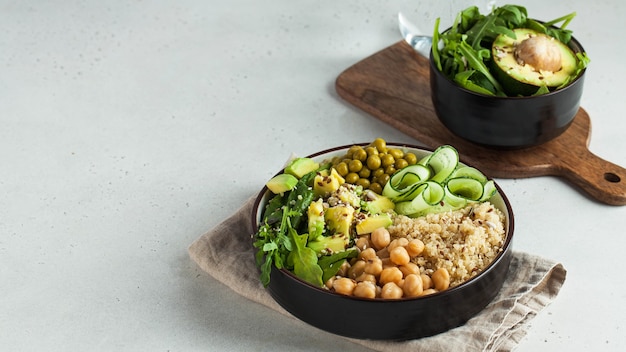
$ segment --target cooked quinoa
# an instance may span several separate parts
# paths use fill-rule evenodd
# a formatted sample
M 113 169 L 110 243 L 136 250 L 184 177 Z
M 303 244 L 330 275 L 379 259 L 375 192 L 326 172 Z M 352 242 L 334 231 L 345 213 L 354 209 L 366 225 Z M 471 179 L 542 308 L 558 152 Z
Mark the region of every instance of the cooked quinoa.
M 419 267 L 421 272 L 430 275 L 439 268 L 445 268 L 450 276 L 450 287 L 456 286 L 478 274 L 488 266 L 502 250 L 505 239 L 504 216 L 501 211 L 489 202 L 470 205 L 460 210 L 433 214 L 417 218 L 411 218 L 401 215 L 395 217 L 394 222 L 388 229 L 392 238 L 420 239 L 425 245 L 423 252 L 412 260 Z

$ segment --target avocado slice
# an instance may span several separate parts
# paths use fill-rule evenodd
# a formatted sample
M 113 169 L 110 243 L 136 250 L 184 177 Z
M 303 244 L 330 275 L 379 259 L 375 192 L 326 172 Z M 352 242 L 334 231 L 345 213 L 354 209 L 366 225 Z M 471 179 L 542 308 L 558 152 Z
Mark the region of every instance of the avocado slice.
M 356 230 L 358 235 L 362 235 L 371 233 L 375 230 L 379 228 L 385 228 L 392 225 L 393 221 L 390 215 L 386 213 L 371 215 L 359 222 L 356 226 Z
M 319 163 L 310 158 L 302 157 L 301 158 L 297 158 L 291 161 L 284 169 L 284 173 L 290 174 L 300 179 L 305 175 L 310 172 L 315 171 L 320 167 Z
M 501 33 L 494 41 L 492 45 L 492 55 L 495 68 L 494 72 L 508 96 L 516 96 L 520 95 L 527 96 L 536 93 L 540 88 L 545 87 L 549 90 L 554 90 L 569 83 L 577 74 L 577 57 L 568 46 L 557 39 L 530 29 L 520 28 L 512 30 L 517 38 L 513 38 Z
M 298 184 L 298 180 L 295 176 L 288 174 L 283 173 L 275 176 L 266 183 L 267 188 L 274 194 L 281 194 L 291 190 Z

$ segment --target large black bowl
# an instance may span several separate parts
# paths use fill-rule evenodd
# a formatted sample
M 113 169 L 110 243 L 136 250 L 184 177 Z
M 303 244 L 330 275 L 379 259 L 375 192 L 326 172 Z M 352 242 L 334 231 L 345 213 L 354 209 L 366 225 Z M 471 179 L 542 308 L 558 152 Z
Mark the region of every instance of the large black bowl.
M 473 143 L 492 148 L 505 149 L 515 149 L 538 145 L 554 139 L 565 131 L 571 124 L 579 109 L 583 90 L 585 70 L 566 87 L 543 95 L 523 97 L 496 97 L 481 94 L 462 88 L 444 75 L 436 67 L 431 53 L 430 58 L 430 76 L 431 98 L 438 118 L 450 131 L 460 137 Z M 583 46 L 573 37 L 568 45 L 575 53 L 584 51 Z
M 401 340 L 414 339 L 434 335 L 462 325 L 478 313 L 495 298 L 507 276 L 512 254 L 512 245 L 514 225 L 513 211 L 508 200 L 498 185 L 498 192 L 490 201 L 503 212 L 506 218 L 506 239 L 502 251 L 484 271 L 475 277 L 456 287 L 427 296 L 394 300 L 376 299 L 364 299 L 340 295 L 311 285 L 301 280 L 287 270 L 273 269 L 269 285 L 267 289 L 276 302 L 296 317 L 309 324 L 325 331 L 352 338 L 386 340 Z M 267 188 L 263 188 L 255 202 L 251 219 L 254 231 L 256 232 L 264 208 L 271 195 Z M 349 146 L 344 146 L 323 151 L 309 156 L 321 161 L 346 152 Z M 418 147 L 387 143 L 414 152 L 419 157 L 432 152 Z

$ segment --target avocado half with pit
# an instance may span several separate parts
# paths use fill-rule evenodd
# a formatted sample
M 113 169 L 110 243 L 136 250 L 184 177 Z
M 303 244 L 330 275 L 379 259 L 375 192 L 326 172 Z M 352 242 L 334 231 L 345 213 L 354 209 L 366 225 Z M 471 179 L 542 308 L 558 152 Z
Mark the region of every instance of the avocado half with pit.
M 551 91 L 565 85 L 575 78 L 578 58 L 568 46 L 557 39 L 530 29 L 513 29 L 516 39 L 501 33 L 492 43 L 492 54 L 496 75 L 508 96 L 525 96 L 532 95 L 545 85 Z

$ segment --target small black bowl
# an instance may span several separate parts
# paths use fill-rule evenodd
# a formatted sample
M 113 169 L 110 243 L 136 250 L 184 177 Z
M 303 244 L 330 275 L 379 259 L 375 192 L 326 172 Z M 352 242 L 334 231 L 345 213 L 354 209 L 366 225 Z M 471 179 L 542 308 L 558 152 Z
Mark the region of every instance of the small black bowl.
M 430 76 L 431 98 L 438 118 L 452 133 L 475 144 L 498 149 L 515 149 L 539 145 L 555 138 L 564 132 L 571 124 L 579 109 L 583 90 L 585 70 L 566 87 L 543 95 L 522 97 L 498 97 L 481 94 L 462 88 L 439 71 L 436 67 L 431 53 L 430 58 Z M 576 53 L 585 51 L 580 43 L 573 36 L 568 45 Z
M 376 299 L 365 299 L 341 295 L 306 283 L 287 270 L 279 270 L 274 267 L 271 273 L 268 291 L 275 301 L 294 316 L 311 325 L 331 333 L 352 338 L 379 340 L 405 340 L 425 337 L 441 333 L 462 325 L 478 313 L 494 299 L 506 279 L 512 255 L 512 245 L 514 225 L 514 218 L 510 203 L 500 188 L 496 184 L 498 192 L 490 201 L 505 214 L 506 239 L 502 251 L 486 269 L 478 275 L 456 287 L 427 296 L 394 300 Z M 251 219 L 254 232 L 256 232 L 265 206 L 271 195 L 267 188 L 263 188 L 255 202 Z M 326 160 L 345 153 L 350 146 L 344 146 L 323 151 L 310 156 L 319 161 Z M 412 152 L 420 157 L 433 152 L 419 147 L 388 143 Z

